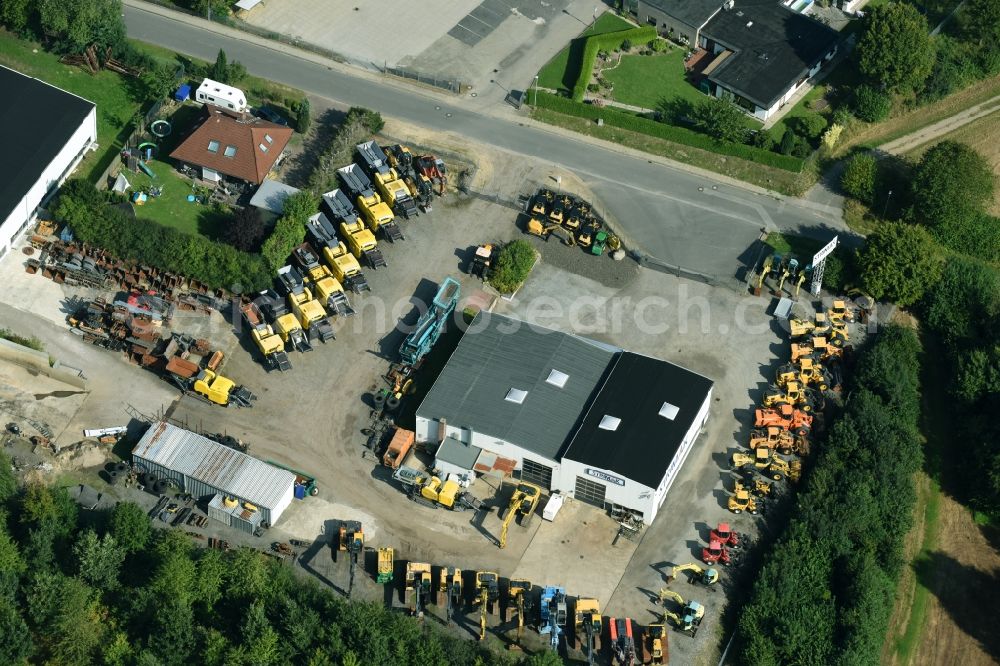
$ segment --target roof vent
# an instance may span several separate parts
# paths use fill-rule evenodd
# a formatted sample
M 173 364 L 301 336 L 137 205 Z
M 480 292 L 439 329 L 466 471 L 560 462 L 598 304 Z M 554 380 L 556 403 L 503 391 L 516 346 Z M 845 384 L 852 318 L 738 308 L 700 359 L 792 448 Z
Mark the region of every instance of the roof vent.
M 668 402 L 664 402 L 660 409 L 658 413 L 661 416 L 666 418 L 670 420 L 674 420 L 679 412 L 679 408 L 675 405 Z
M 555 386 L 559 388 L 564 388 L 569 378 L 568 374 L 562 372 L 553 368 L 547 377 L 546 382 L 551 385 Z
M 743 10 L 738 10 L 736 13 L 737 16 L 741 17 L 745 14 L 741 11 Z
M 752 27 L 753 23 L 753 21 L 748 21 L 746 25 L 746 28 L 748 28 Z
M 525 390 L 514 388 L 510 388 L 505 397 L 505 400 L 517 404 L 522 404 L 527 396 L 528 392 Z
M 600 429 L 611 431 L 616 431 L 621 422 L 621 419 L 610 415 L 604 415 L 599 425 Z

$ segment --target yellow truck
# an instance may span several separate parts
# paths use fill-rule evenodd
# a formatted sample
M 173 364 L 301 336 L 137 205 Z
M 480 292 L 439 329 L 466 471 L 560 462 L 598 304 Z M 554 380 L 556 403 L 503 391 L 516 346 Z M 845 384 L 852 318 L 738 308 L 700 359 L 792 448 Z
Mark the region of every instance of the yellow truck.
M 372 192 L 370 196 L 359 195 L 356 201 L 362 218 L 373 233 L 380 233 L 384 239 L 393 242 L 404 239 L 402 232 L 395 222 L 395 217 L 392 208 L 376 194 Z M 375 174 L 378 182 L 379 174 Z
M 192 362 L 178 356 L 170 357 L 165 369 L 170 379 L 185 393 L 191 393 L 212 404 L 227 406 L 234 404 L 238 407 L 252 407 L 256 396 L 245 387 L 236 385 L 235 382 L 207 368 L 201 368 Z
M 367 229 L 362 221 L 357 220 L 352 223 L 342 222 L 340 228 L 349 248 L 357 260 L 364 258 L 372 269 L 388 266 L 372 232 Z
M 314 299 L 311 290 L 307 287 L 301 274 L 292 265 L 287 265 L 278 270 L 279 280 L 285 290 L 289 305 L 302 327 L 310 337 L 317 337 L 324 342 L 334 339 L 335 335 L 331 324 L 322 305 Z
M 356 150 L 361 167 L 375 182 L 375 186 L 382 200 L 392 208 L 393 212 L 403 215 L 408 219 L 418 213 L 418 208 L 408 187 L 403 181 L 403 174 L 395 169 L 392 164 L 395 160 L 389 157 L 376 142 L 372 140 L 357 145 Z M 345 183 L 355 196 L 361 195 L 361 190 L 352 189 L 350 184 Z M 412 155 L 408 163 L 412 164 Z M 363 181 L 358 184 L 364 185 Z
M 307 229 L 312 246 L 319 250 L 334 276 L 345 289 L 358 293 L 370 289 L 359 263 L 339 238 L 335 226 L 324 213 L 317 213 L 311 217 L 307 223 Z M 350 203 L 339 189 L 323 195 L 324 206 L 330 209 L 328 199 L 336 201 L 342 197 L 350 212 Z
M 340 281 L 333 275 L 328 267 L 320 263 L 319 259 L 315 251 L 307 242 L 294 249 L 293 255 L 304 273 L 307 284 L 311 286 L 315 296 L 328 312 L 333 315 L 346 316 L 356 314 L 349 300 Z
M 308 336 L 297 319 L 296 315 L 290 312 L 286 312 L 275 319 L 275 328 L 279 336 L 286 345 L 290 344 L 293 349 L 302 352 L 311 351 L 312 347 L 309 341 Z
M 241 312 L 255 344 L 263 356 L 269 368 L 274 368 L 283 371 L 292 369 L 285 348 L 285 343 L 266 321 L 259 307 L 255 303 L 251 302 L 241 305 Z

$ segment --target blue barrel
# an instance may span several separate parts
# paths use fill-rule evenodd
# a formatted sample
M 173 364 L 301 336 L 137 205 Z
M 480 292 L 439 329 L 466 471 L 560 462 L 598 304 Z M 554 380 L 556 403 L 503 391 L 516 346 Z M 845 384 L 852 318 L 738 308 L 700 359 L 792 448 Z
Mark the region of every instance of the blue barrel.
M 305 486 L 301 484 L 296 483 L 294 486 L 294 497 L 301 500 L 305 499 L 306 493 Z

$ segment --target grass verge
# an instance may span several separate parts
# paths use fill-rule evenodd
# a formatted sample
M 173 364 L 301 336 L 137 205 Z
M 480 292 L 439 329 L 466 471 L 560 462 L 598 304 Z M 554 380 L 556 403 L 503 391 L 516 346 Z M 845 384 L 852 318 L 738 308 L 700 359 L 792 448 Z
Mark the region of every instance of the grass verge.
M 684 51 L 679 48 L 672 48 L 667 53 L 647 56 L 641 55 L 627 55 L 622 57 L 620 63 L 612 69 L 603 70 L 602 76 L 614 85 L 613 97 L 615 101 L 648 109 L 657 109 L 663 100 L 678 100 L 692 104 L 698 104 L 708 98 L 686 79 L 684 65 Z
M 776 191 L 789 196 L 799 196 L 818 180 L 815 168 L 808 161 L 801 174 L 763 165 L 738 158 L 723 155 L 635 132 L 608 126 L 599 126 L 590 120 L 561 114 L 547 109 L 534 108 L 531 113 L 533 119 L 648 153 L 668 158 Z

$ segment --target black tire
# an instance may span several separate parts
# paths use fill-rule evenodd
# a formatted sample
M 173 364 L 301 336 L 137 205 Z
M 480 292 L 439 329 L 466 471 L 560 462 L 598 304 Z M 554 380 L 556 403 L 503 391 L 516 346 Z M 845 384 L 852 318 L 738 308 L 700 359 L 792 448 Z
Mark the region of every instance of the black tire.
M 155 494 L 162 494 L 166 492 L 169 486 L 168 480 L 164 479 L 160 479 L 155 482 L 154 487 Z
M 116 484 L 120 479 L 120 475 L 118 471 L 113 469 L 108 472 L 109 479 L 112 484 Z
M 313 487 L 310 492 L 309 494 L 312 496 L 314 496 L 318 495 L 318 487 Z
M 393 395 L 387 398 L 385 402 L 385 408 L 389 411 L 393 411 L 399 407 L 400 403 L 400 399 Z
M 374 394 L 373 399 L 374 403 L 376 407 L 381 407 L 386 401 L 386 393 L 379 392 Z
M 123 474 L 127 473 L 129 468 L 127 464 L 123 462 L 120 462 L 115 465 L 115 469 L 119 474 Z

